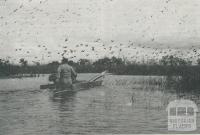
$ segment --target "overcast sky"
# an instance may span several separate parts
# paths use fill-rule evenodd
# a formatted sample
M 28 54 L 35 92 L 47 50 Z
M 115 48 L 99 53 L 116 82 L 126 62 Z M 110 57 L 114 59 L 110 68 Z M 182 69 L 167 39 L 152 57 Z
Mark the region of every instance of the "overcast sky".
M 2 58 L 11 57 L 11 61 L 19 61 L 19 58 L 23 57 L 30 61 L 34 61 L 47 62 L 61 59 L 63 51 L 66 50 L 64 56 L 73 60 L 76 60 L 80 58 L 97 59 L 106 56 L 118 56 L 129 57 L 129 59 L 136 59 L 150 56 L 159 57 L 167 54 L 179 52 L 179 55 L 185 57 L 190 57 L 196 54 L 188 53 L 189 48 L 193 52 L 192 46 L 196 47 L 198 52 L 198 47 L 200 47 L 200 0 L 0 0 L 0 57 Z M 169 48 L 173 50 L 169 53 Z M 161 49 L 161 56 L 159 53 Z

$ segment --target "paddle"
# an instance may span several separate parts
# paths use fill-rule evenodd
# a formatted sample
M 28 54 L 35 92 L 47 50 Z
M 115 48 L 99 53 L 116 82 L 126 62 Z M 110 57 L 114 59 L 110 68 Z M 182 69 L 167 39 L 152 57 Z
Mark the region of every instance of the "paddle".
M 88 82 L 93 82 L 99 79 L 100 78 L 106 77 L 105 76 L 105 75 L 107 72 L 107 70 L 106 70 L 102 72 L 101 71 L 100 75 L 95 76 L 91 78 Z

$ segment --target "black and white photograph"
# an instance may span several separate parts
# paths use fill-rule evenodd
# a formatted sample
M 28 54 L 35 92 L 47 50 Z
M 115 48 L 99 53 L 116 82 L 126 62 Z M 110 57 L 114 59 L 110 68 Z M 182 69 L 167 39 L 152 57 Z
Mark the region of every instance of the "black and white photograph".
M 199 111 L 200 105 L 200 0 L 0 0 L 0 135 L 52 135 L 85 134 L 112 135 L 110 134 L 200 134 L 200 115 Z

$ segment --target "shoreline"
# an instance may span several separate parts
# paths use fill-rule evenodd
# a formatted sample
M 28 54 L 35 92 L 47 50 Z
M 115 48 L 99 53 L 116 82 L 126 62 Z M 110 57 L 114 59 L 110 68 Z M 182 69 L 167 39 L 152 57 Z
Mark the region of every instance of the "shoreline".
M 9 79 L 18 78 L 19 79 L 24 78 L 28 78 L 39 77 L 44 75 L 46 74 L 19 74 L 15 75 L 3 76 L 0 76 L 0 79 Z
M 47 75 L 51 75 L 49 74 L 19 74 L 17 75 L 4 76 L 0 76 L 0 79 L 19 79 L 28 78 L 32 78 L 43 77 Z M 162 75 L 164 74 L 158 75 L 148 75 L 144 74 L 146 75 L 134 74 L 120 74 L 108 73 L 108 75 L 112 75 L 123 76 L 144 76 L 145 78 L 145 76 L 149 77 L 147 76 L 152 77 L 167 77 L 167 75 Z M 87 73 L 83 72 L 85 73 L 77 73 L 80 74 L 99 74 L 97 73 Z M 177 75 L 172 75 L 175 76 L 179 76 Z

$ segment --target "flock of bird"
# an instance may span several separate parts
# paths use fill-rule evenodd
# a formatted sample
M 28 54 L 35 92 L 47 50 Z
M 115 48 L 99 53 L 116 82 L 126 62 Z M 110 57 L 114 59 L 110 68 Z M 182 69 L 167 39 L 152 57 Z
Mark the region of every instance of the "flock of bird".
M 163 57 L 161 56 L 171 55 L 182 58 L 186 60 L 192 61 L 193 60 L 200 59 L 200 47 L 195 46 L 191 46 L 191 47 L 186 49 L 176 48 L 169 48 L 171 47 L 165 48 L 157 48 L 148 46 L 144 46 L 140 44 L 136 44 L 132 43 L 128 44 L 124 44 L 122 43 L 118 44 L 113 40 L 106 44 L 101 43 L 101 45 L 96 46 L 92 44 L 86 44 L 82 43 L 78 44 L 73 48 L 70 48 L 70 46 L 62 46 L 60 50 L 55 52 L 50 50 L 44 45 L 37 45 L 37 46 L 40 50 L 44 50 L 42 54 L 47 54 L 46 56 L 42 55 L 42 57 L 38 56 L 34 56 L 34 60 L 32 61 L 36 61 L 41 62 L 44 57 L 50 58 L 50 59 L 54 57 L 56 55 L 60 56 L 60 58 L 65 57 L 74 60 L 78 59 L 77 56 L 81 56 L 81 58 L 88 58 L 88 59 L 95 56 L 96 57 L 103 58 L 101 54 L 101 53 L 105 53 L 105 56 L 111 57 L 114 56 L 122 58 L 134 62 L 141 62 L 142 60 L 146 62 L 153 62 L 150 60 L 154 60 L 154 62 L 158 61 Z M 22 48 L 18 48 L 14 50 L 17 53 L 23 52 L 21 53 L 31 54 L 31 51 Z
M 183 58 L 187 60 L 194 60 L 200 58 L 200 47 L 196 46 L 192 46 L 188 48 L 176 48 L 172 46 L 167 47 L 161 44 L 156 46 L 150 46 L 153 44 L 158 44 L 157 41 L 156 36 L 153 36 L 148 40 L 149 44 L 145 43 L 145 44 L 131 40 L 125 43 L 120 42 L 111 38 L 109 41 L 99 38 L 97 38 L 87 43 L 83 42 L 83 43 L 78 42 L 72 45 L 70 36 L 61 36 L 59 40 L 60 40 L 57 46 L 57 49 L 51 49 L 51 46 L 44 42 L 40 44 L 38 40 L 37 43 L 34 43 L 34 49 L 29 49 L 25 46 L 27 37 L 31 37 L 35 36 L 36 40 L 41 39 L 40 34 L 41 31 L 23 31 L 27 28 L 30 30 L 35 28 L 33 27 L 39 27 L 39 29 L 45 26 L 45 22 L 38 24 L 39 21 L 38 16 L 43 17 L 48 19 L 52 17 L 51 12 L 42 7 L 51 0 L 38 0 L 39 5 L 30 9 L 26 8 L 27 3 L 25 4 L 21 4 L 6 15 L 0 15 L 0 26 L 6 31 L 4 37 L 13 37 L 14 32 L 15 37 L 19 38 L 19 41 L 22 45 L 15 48 L 16 55 L 21 54 L 28 57 L 30 56 L 33 62 L 37 61 L 40 62 L 44 61 L 46 59 L 50 60 L 54 58 L 59 58 L 66 57 L 72 60 L 76 60 L 82 58 L 89 58 L 87 59 L 96 58 L 101 58 L 105 56 L 111 57 L 114 56 L 124 58 L 131 61 L 139 61 L 143 60 L 148 61 L 152 59 L 158 61 L 163 56 L 168 55 L 172 55 Z M 77 10 L 75 11 L 69 7 L 62 10 L 60 14 L 56 16 L 56 20 L 52 21 L 52 28 L 57 29 L 57 25 L 67 25 L 71 20 L 69 19 L 76 20 L 72 23 L 80 23 L 80 20 L 81 16 L 84 16 L 82 12 L 83 8 L 76 6 Z M 85 10 L 93 16 L 94 16 L 96 10 L 101 10 L 101 8 L 90 8 L 90 4 Z M 21 13 L 28 14 L 22 19 L 16 19 L 18 14 L 23 14 Z M 164 15 L 168 10 L 166 6 L 159 12 Z M 184 19 L 188 15 L 184 15 L 178 24 L 184 23 Z M 40 54 L 36 56 L 33 50 L 39 50 Z M 17 58 L 11 56 L 7 56 L 15 61 L 17 61 Z M 13 29 L 14 26 L 24 25 L 25 26 Z M 5 47 L 4 45 L 4 41 L 0 42 L 1 47 Z M 166 0 L 165 3 L 167 4 L 171 2 L 171 0 Z M 28 3 L 32 3 L 34 0 L 27 0 Z M 106 1 L 112 2 L 116 0 L 103 0 Z M 136 19 L 136 23 L 140 23 L 140 20 Z M 9 18 L 13 18 L 13 20 L 9 22 Z M 151 15 L 149 18 L 153 18 L 155 16 Z M 145 37 L 145 30 L 142 37 Z M 5 5 L 9 0 L 5 0 Z M 93 6 L 98 6 L 94 4 Z M 141 10 L 139 8 L 139 13 Z M 148 30 L 149 28 L 145 29 Z

